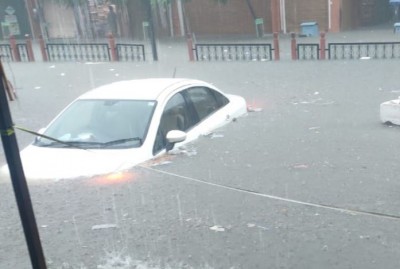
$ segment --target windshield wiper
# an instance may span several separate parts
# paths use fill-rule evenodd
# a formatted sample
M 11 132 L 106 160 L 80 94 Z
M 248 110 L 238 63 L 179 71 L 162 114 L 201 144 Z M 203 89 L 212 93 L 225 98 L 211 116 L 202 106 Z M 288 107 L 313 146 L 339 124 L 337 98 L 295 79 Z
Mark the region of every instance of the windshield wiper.
M 142 139 L 139 137 L 131 137 L 133 138 L 129 138 L 114 140 L 107 142 L 102 143 L 100 144 L 104 147 L 106 147 L 114 145 L 121 144 L 132 141 L 139 141 L 140 145 L 142 145 Z

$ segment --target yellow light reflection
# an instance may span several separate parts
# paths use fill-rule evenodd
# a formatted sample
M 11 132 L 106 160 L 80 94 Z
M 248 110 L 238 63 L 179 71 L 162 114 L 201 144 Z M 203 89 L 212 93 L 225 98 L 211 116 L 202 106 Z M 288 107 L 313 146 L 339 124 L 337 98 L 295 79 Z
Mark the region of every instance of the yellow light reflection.
M 135 179 L 135 175 L 133 172 L 129 171 L 118 171 L 120 172 L 115 172 L 110 174 L 99 176 L 94 177 L 92 183 L 96 184 L 97 185 L 112 185 L 119 184 L 134 180 Z

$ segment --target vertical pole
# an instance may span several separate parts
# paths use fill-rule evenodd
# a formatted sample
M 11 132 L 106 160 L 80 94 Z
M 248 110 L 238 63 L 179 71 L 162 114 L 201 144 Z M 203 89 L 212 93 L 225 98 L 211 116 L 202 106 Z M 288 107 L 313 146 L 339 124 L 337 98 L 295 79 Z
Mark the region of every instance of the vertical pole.
M 146 0 L 147 8 L 147 15 L 149 23 L 149 34 L 151 45 L 153 57 L 153 61 L 158 61 L 158 55 L 155 37 L 154 22 L 153 18 L 152 5 L 150 0 Z
M 325 34 L 326 36 L 325 32 L 321 32 L 320 35 L 320 58 L 321 60 L 325 60 L 326 58 L 326 39 Z
M 115 40 L 114 36 L 110 33 L 108 36 L 110 50 L 111 52 L 111 61 L 118 61 L 118 57 L 117 53 Z
M 271 0 L 271 12 L 270 12 L 272 28 L 272 32 L 280 32 L 281 30 L 281 26 L 280 24 L 281 20 L 280 16 L 281 16 L 279 1 L 280 0 Z
M 330 4 L 331 10 L 330 9 L 331 17 L 331 23 L 329 31 L 332 32 L 339 32 L 341 28 L 341 17 L 342 1 L 340 0 L 331 0 Z
M 287 0 L 280 0 L 280 9 L 281 15 L 280 13 L 281 21 L 281 26 L 284 34 L 285 33 L 286 35 L 287 31 L 286 14 L 286 5 L 285 1 Z
M 280 54 L 279 41 L 278 37 L 279 37 L 277 32 L 276 31 L 273 35 L 274 49 L 274 57 L 276 61 L 280 60 Z
M 39 43 L 42 56 L 43 61 L 46 62 L 48 61 L 48 58 L 46 50 L 45 42 L 42 35 L 40 35 L 39 38 Z
M 13 59 L 17 62 L 20 62 L 21 61 L 17 46 L 16 40 L 14 36 L 11 35 L 9 39 L 10 44 L 11 48 L 12 55 Z
M 33 62 L 35 61 L 34 56 L 32 45 L 32 41 L 31 37 L 27 34 L 28 35 L 25 35 L 26 40 L 26 44 L 28 60 L 29 62 Z
M 291 33 L 291 50 L 292 60 L 297 60 L 297 48 L 296 35 L 295 33 Z
M 9 169 L 12 183 L 26 240 L 33 269 L 46 269 L 46 264 L 41 244 L 33 209 L 27 184 L 23 170 L 16 137 L 14 130 L 5 90 L 7 81 L 1 62 L 0 63 L 0 130 L 3 146 Z
M 193 45 L 193 41 L 192 37 L 190 33 L 188 33 L 187 36 L 187 44 L 189 59 L 192 63 L 194 60 L 194 54 Z
M 7 82 L 5 86 L 5 89 L 8 97 L 10 101 L 14 101 L 16 97 L 14 88 L 12 84 L 8 79 Z

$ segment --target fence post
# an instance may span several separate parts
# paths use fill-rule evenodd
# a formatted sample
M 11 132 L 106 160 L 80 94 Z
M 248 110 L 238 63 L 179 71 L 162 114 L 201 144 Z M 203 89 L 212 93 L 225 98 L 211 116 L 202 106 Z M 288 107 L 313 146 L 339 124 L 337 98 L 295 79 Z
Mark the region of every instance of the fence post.
M 117 53 L 115 40 L 114 36 L 110 33 L 108 36 L 110 50 L 111 52 L 111 61 L 118 61 L 118 57 Z
M 325 60 L 326 58 L 326 39 L 325 34 L 326 33 L 322 32 L 320 34 L 320 58 L 321 60 Z
M 25 35 L 26 40 L 26 44 L 28 60 L 29 62 L 33 62 L 35 61 L 34 56 L 32 45 L 32 40 L 28 34 Z
M 186 38 L 188 51 L 189 59 L 191 62 L 194 61 L 194 56 L 193 45 L 193 41 L 192 37 L 190 33 L 187 33 L 187 37 Z
M 48 61 L 48 58 L 46 50 L 45 42 L 42 35 L 40 35 L 39 38 L 39 43 L 42 56 L 43 61 L 46 62 Z
M 291 33 L 291 48 L 292 60 L 297 60 L 297 48 L 296 35 L 295 33 Z
M 13 59 L 17 62 L 20 62 L 21 61 L 17 46 L 16 40 L 14 36 L 12 34 L 9 39 L 12 55 Z
M 274 57 L 276 61 L 280 60 L 280 54 L 279 41 L 278 37 L 279 37 L 277 32 L 274 32 L 273 36 L 274 44 Z

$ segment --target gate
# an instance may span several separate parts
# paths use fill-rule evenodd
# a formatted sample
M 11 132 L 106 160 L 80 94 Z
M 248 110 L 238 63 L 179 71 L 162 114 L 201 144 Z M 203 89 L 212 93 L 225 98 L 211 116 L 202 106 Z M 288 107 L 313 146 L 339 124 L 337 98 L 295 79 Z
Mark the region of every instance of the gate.
M 8 44 L 0 44 L 0 52 L 1 60 L 4 61 L 12 61 L 12 57 L 11 46 Z
M 110 53 L 109 48 L 107 43 L 85 43 L 87 44 L 77 43 L 64 44 L 56 43 L 47 43 L 46 48 L 49 61 L 93 61 L 95 62 L 110 61 Z
M 336 60 L 345 60 L 366 58 L 377 59 L 396 59 L 400 58 L 400 42 L 371 42 L 367 43 L 328 43 L 328 55 L 329 59 Z
M 136 44 L 118 44 L 116 45 L 117 55 L 118 61 L 145 61 L 145 52 L 144 45 Z
M 197 61 L 269 61 L 273 60 L 272 55 L 273 48 L 271 44 L 196 44 L 194 49 Z
M 17 52 L 19 59 L 17 60 L 24 62 L 28 62 L 30 61 L 28 53 L 28 49 L 26 44 L 17 44 Z
M 30 57 L 31 57 L 28 53 L 28 49 L 27 44 L 22 43 L 16 44 L 15 42 L 14 46 L 7 44 L 0 44 L 0 56 L 2 61 L 6 61 L 11 62 L 9 61 L 23 62 L 27 62 L 31 61 Z
M 318 60 L 320 57 L 320 48 L 319 44 L 309 44 L 303 43 L 301 44 L 297 44 L 297 59 L 302 60 Z

